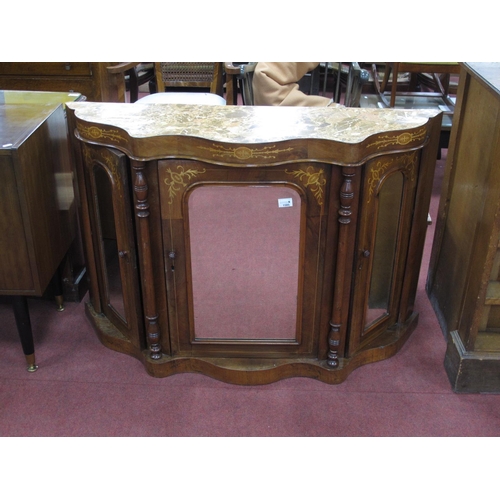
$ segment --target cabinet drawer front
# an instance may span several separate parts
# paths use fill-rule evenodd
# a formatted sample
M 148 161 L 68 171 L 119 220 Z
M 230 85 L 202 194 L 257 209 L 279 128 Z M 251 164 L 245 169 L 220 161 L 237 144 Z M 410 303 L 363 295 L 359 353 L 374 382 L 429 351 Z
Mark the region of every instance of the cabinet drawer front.
M 19 63 L 0 63 L 0 74 L 7 75 L 46 76 L 89 76 L 92 74 L 90 62 L 61 62 L 39 63 Z

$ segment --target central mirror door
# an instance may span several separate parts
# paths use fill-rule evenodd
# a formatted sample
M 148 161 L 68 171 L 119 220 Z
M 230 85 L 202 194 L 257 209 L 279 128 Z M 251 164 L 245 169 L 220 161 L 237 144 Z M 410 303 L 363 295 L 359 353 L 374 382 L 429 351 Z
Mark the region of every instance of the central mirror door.
M 324 277 L 324 246 L 327 228 L 325 219 L 326 191 L 330 177 L 323 165 L 296 164 L 251 169 L 229 168 L 188 160 L 160 160 L 158 164 L 159 172 L 165 272 L 171 353 L 215 357 L 313 357 L 317 355 L 319 332 L 322 327 L 327 332 L 328 325 L 319 322 L 322 311 L 321 297 Z
M 247 184 L 243 185 L 202 185 L 191 190 L 188 199 L 189 248 L 191 277 L 192 315 L 194 326 L 194 340 L 269 341 L 298 341 L 298 313 L 301 309 L 301 291 L 300 283 L 302 204 L 301 197 L 297 189 L 281 184 L 269 184 L 263 185 Z

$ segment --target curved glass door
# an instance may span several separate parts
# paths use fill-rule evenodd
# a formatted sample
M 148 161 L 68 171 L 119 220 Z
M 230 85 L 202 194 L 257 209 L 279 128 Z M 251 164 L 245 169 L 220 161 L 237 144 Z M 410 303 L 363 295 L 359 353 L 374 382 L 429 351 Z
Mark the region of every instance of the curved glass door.
M 96 277 L 99 284 L 99 308 L 106 318 L 127 338 L 137 346 L 142 346 L 144 342 L 140 317 L 140 307 L 138 281 L 135 251 L 133 240 L 133 224 L 131 207 L 125 195 L 129 193 L 126 156 L 124 154 L 111 149 L 85 146 L 84 151 L 87 161 L 90 189 L 88 195 L 92 213 L 91 221 L 96 257 Z
M 388 177 L 383 184 L 378 195 L 377 214 L 375 225 L 375 241 L 373 253 L 369 293 L 365 319 L 366 327 L 387 315 L 390 304 L 393 279 L 395 268 L 395 262 L 403 192 L 403 176 L 402 172 L 396 172 Z
M 358 233 L 356 268 L 354 280 L 354 295 L 350 317 L 352 333 L 349 343 L 349 354 L 353 353 L 376 338 L 399 320 L 398 313 L 402 296 L 404 272 L 407 265 L 408 248 L 414 205 L 418 163 L 418 151 L 413 153 L 379 157 L 367 164 L 363 187 L 364 197 Z
M 95 201 L 96 209 L 99 219 L 99 224 L 101 251 L 102 257 L 101 262 L 105 287 L 106 302 L 123 321 L 127 324 L 124 302 L 122 282 L 120 271 L 120 263 L 115 222 L 115 217 L 113 205 L 113 194 L 111 181 L 107 173 L 102 166 L 96 164 L 93 168 L 93 175 L 96 192 L 96 197 Z

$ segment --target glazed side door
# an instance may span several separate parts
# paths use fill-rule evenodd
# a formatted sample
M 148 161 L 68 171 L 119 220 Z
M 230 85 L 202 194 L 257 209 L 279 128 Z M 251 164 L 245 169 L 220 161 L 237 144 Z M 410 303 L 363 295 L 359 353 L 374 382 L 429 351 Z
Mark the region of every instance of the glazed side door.
M 83 149 L 86 166 L 86 175 L 92 231 L 98 236 L 93 238 L 100 295 L 100 304 L 102 312 L 125 337 L 137 347 L 144 348 L 144 343 L 140 304 L 136 250 L 134 242 L 134 224 L 130 202 L 131 197 L 127 157 L 119 151 L 109 148 L 95 147 L 84 144 Z
M 353 279 L 353 298 L 350 316 L 350 335 L 348 349 L 348 356 L 364 347 L 397 322 L 413 211 L 419 164 L 419 150 L 377 157 L 368 162 L 365 167 L 361 198 L 362 202 L 355 256 Z

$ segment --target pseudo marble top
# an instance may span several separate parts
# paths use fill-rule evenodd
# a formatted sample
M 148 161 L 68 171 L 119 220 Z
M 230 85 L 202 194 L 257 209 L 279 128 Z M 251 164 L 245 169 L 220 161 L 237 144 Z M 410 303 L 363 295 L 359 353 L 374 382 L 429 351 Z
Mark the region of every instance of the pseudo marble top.
M 75 116 L 88 124 L 109 126 L 124 130 L 132 138 L 142 138 L 160 136 L 188 136 L 229 143 L 243 143 L 248 144 L 306 138 L 332 140 L 347 143 L 359 143 L 375 134 L 416 128 L 426 124 L 430 118 L 435 116 L 440 112 L 432 109 L 426 110 L 377 109 L 338 107 L 290 107 L 190 105 L 186 104 L 164 104 L 71 102 L 66 105 L 75 111 Z

